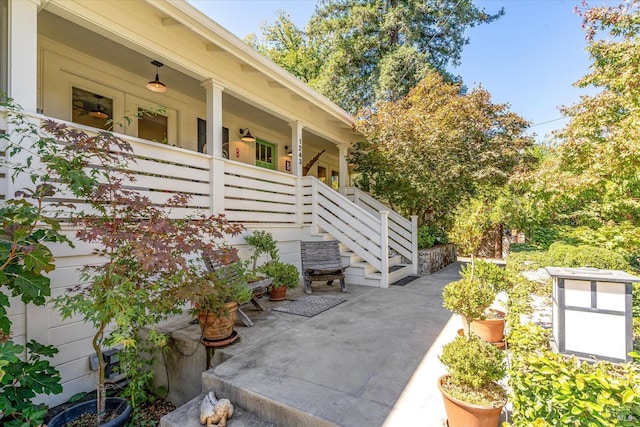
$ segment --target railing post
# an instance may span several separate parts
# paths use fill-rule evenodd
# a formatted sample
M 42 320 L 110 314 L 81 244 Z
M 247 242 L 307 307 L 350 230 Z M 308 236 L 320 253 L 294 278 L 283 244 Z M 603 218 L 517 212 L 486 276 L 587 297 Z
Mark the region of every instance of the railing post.
M 312 221 L 310 233 L 314 234 L 319 234 L 318 219 L 318 187 L 317 180 L 312 178 L 311 180 L 311 194 L 312 202 L 311 200 L 312 212 Z
M 211 214 L 220 214 L 225 213 L 225 168 L 226 164 L 224 159 L 220 157 L 212 156 L 210 163 L 210 180 L 209 189 L 210 211 Z
M 389 288 L 389 252 L 388 229 L 388 221 L 389 211 L 380 211 L 380 245 L 381 251 L 380 255 L 381 259 L 381 288 Z
M 412 260 L 411 258 L 412 266 L 412 274 L 418 274 L 418 215 L 411 215 L 411 246 Z
M 301 176 L 295 176 L 296 208 L 296 224 L 303 227 L 303 196 L 302 192 L 303 186 L 303 181 Z

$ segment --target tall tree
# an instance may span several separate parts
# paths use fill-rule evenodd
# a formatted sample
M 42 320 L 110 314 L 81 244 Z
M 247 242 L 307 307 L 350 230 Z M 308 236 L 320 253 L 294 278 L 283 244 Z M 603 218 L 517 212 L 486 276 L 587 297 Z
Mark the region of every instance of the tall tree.
M 318 43 L 305 32 L 297 27 L 292 21 L 289 14 L 279 9 L 274 24 L 268 24 L 264 22 L 260 25 L 260 37 L 252 33 L 245 38 L 245 42 L 309 85 L 314 86 L 320 73 L 322 61 L 321 56 L 322 46 Z
M 532 139 L 523 134 L 528 122 L 509 110 L 508 104 L 493 104 L 487 91 L 480 87 L 461 95 L 459 84 L 445 82 L 442 76 L 435 72 L 428 72 L 422 81 L 400 100 L 380 102 L 373 108 L 364 110 L 356 126 L 366 137 L 367 141 L 359 143 L 352 158 L 355 164 L 355 172 L 360 173 L 358 184 L 377 197 L 388 201 L 397 210 L 406 215 L 418 215 L 424 223 L 431 215 L 444 226 L 451 218 L 451 214 L 459 202 L 478 193 L 484 188 L 503 185 L 522 158 L 522 150 L 532 144 Z
M 539 167 L 518 176 L 513 185 L 522 200 L 532 201 L 537 215 L 530 216 L 529 231 L 538 226 L 582 226 L 583 239 L 591 229 L 590 242 L 637 251 L 640 240 L 640 113 L 640 0 L 623 1 L 618 6 L 600 6 L 579 10 L 589 43 L 587 49 L 592 59 L 591 72 L 576 83 L 578 87 L 592 86 L 601 89 L 596 95 L 582 97 L 575 105 L 562 109 L 571 121 L 557 135 L 557 142 L 540 158 Z
M 464 34 L 466 29 L 495 20 L 503 14 L 503 9 L 492 15 L 475 6 L 471 0 L 321 0 L 305 31 L 297 28 L 281 14 L 274 24 L 261 27 L 264 39 L 251 38 L 250 42 L 263 53 L 311 85 L 348 111 L 354 113 L 361 107 L 373 105 L 376 101 L 400 99 L 432 69 L 453 80 L 446 70 L 448 66 L 459 64 L 462 48 L 470 41 Z M 302 71 L 290 66 L 289 59 L 296 56 L 303 62 Z M 307 47 L 318 53 L 318 58 L 303 53 L 308 53 Z

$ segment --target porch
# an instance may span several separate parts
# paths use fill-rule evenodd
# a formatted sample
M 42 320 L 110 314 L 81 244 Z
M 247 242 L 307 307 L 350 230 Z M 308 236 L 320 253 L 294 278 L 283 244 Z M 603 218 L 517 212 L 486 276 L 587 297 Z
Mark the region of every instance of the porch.
M 51 118 L 90 134 L 113 126 L 112 130 L 133 147 L 135 183 L 129 188 L 149 197 L 153 203 L 163 203 L 174 194 L 191 195 L 189 206 L 171 212 L 175 218 L 198 212 L 224 213 L 230 221 L 271 232 L 277 241 L 282 261 L 300 266 L 299 247 L 300 240 L 335 238 L 343 244 L 346 265 L 352 265 L 348 282 L 384 288 L 403 275 L 415 273 L 416 223 L 396 216 L 358 193 L 349 189 L 348 148 L 362 136 L 354 131 L 352 117 L 183 1 L 126 2 L 55 0 L 43 2 L 0 0 L 3 22 L 18 23 L 1 29 L 8 48 L 0 53 L 8 69 L 0 78 L 0 89 L 6 91 L 33 124 Z M 64 393 L 40 398 L 50 405 L 61 403 L 74 394 L 95 388 L 95 373 L 89 369 L 92 330 L 78 317 L 65 321 L 53 309 L 24 304 L 14 298 L 10 314 L 15 342 L 22 344 L 32 338 L 61 350 L 52 360 L 61 373 Z M 57 268 L 50 274 L 52 298 L 80 283 L 77 268 L 98 261 L 89 244 L 73 248 L 53 247 Z M 16 190 L 31 186 L 25 176 L 12 183 L 9 171 L 0 170 L 0 199 L 10 199 Z M 157 71 L 169 90 L 157 93 L 144 87 Z M 0 132 L 12 133 L 11 124 L 0 110 Z M 240 257 L 246 257 L 242 235 L 228 241 L 240 249 Z M 144 116 L 145 111 L 161 105 L 166 109 L 157 116 Z M 72 195 L 59 194 L 47 202 L 72 201 Z M 249 129 L 256 140 L 242 141 Z M 63 230 L 71 237 L 76 231 L 67 225 Z M 150 61 L 159 61 L 165 65 L 156 69 Z M 77 210 L 88 207 L 76 201 Z

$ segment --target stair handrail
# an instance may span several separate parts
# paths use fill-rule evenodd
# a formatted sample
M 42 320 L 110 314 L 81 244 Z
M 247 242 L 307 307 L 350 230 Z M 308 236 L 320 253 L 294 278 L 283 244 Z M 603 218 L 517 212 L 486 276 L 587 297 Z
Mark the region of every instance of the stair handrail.
M 312 225 L 313 229 L 322 228 L 381 273 L 381 287 L 388 287 L 388 211 L 374 214 L 355 204 L 346 197 L 320 181 L 316 178 L 311 176 L 302 178 L 309 181 L 312 192 Z
M 389 233 L 389 248 L 411 261 L 413 274 L 417 274 L 418 269 L 417 220 L 417 216 L 413 215 L 410 220 L 408 220 L 396 212 L 367 193 L 355 187 L 341 187 L 339 192 L 357 205 L 373 214 L 385 211 L 389 212 L 388 220 L 390 229 Z

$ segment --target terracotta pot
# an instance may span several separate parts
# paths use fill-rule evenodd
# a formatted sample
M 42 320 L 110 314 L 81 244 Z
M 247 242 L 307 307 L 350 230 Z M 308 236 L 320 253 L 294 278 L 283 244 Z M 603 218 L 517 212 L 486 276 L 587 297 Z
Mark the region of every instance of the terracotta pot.
M 269 300 L 272 301 L 282 301 L 286 299 L 286 293 L 287 289 L 286 286 L 282 286 L 278 287 L 270 287 L 269 290 Z
M 447 425 L 450 427 L 497 427 L 499 424 L 500 416 L 502 411 L 503 405 L 495 408 L 490 408 L 473 405 L 450 396 L 442 387 L 443 380 L 449 375 L 442 375 L 438 381 L 438 387 L 443 397 L 445 408 L 447 415 Z
M 471 322 L 470 330 L 485 341 L 492 343 L 502 342 L 504 339 L 505 319 L 487 319 L 485 320 L 480 320 Z
M 198 319 L 202 332 L 203 339 L 211 341 L 225 339 L 232 335 L 234 326 L 236 319 L 236 313 L 238 306 L 237 302 L 226 303 L 227 315 L 220 317 L 212 313 L 198 313 Z
M 481 320 L 475 320 L 471 322 L 470 331 L 478 336 L 484 341 L 492 343 L 498 343 L 504 341 L 505 320 L 503 312 L 495 311 L 500 318 Z M 463 317 L 464 330 L 467 330 L 466 323 Z

